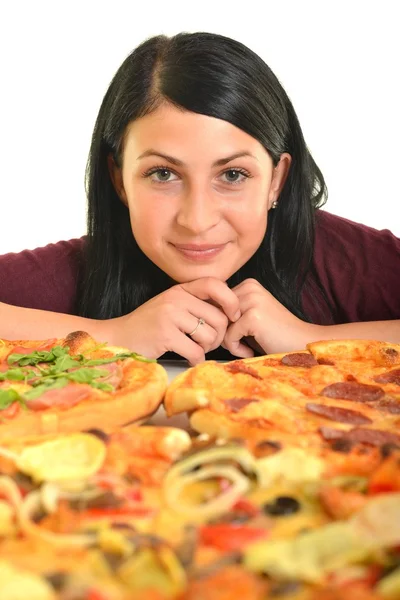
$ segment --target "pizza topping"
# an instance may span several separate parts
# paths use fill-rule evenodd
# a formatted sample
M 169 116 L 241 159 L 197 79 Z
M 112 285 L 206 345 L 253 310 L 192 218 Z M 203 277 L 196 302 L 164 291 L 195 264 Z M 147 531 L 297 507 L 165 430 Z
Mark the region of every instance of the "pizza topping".
M 184 515 L 196 519 L 211 519 L 227 511 L 246 493 L 250 486 L 250 481 L 234 464 L 238 464 L 246 472 L 254 472 L 255 459 L 246 448 L 226 445 L 201 451 L 178 462 L 169 469 L 163 481 L 164 497 L 169 507 Z M 229 482 L 219 494 L 199 504 L 184 502 L 182 498 L 184 491 L 193 484 L 200 481 L 221 481 L 221 478 Z
M 391 572 L 380 580 L 377 586 L 377 591 L 380 596 L 386 600 L 397 600 L 400 596 L 400 567 L 398 567 Z
M 339 487 L 333 485 L 325 484 L 319 491 L 319 498 L 323 507 L 329 516 L 337 520 L 343 520 L 348 518 L 357 512 L 365 505 L 368 500 L 366 495 L 357 491 L 342 489 Z
M 284 516 L 291 515 L 296 513 L 300 510 L 301 506 L 298 500 L 292 497 L 288 496 L 279 496 L 272 502 L 266 503 L 263 508 L 266 513 L 272 516 Z
M 64 587 L 66 582 L 68 578 L 68 576 L 65 572 L 61 571 L 56 571 L 58 572 L 53 572 L 45 575 L 46 579 L 52 586 L 54 590 L 59 591 Z
M 298 581 L 287 581 L 283 582 L 277 582 L 272 584 L 268 594 L 272 598 L 276 598 L 288 596 L 290 597 L 293 594 L 300 592 L 302 584 Z
M 239 361 L 233 361 L 226 365 L 225 364 L 225 369 L 231 373 L 236 374 L 238 373 L 250 375 L 252 377 L 259 380 L 262 380 L 262 377 L 258 374 L 256 370 Z
M 391 414 L 400 414 L 400 401 L 398 401 L 393 398 L 386 396 L 386 397 L 373 404 L 372 407 L 382 411 L 383 412 L 387 412 Z
M 352 442 L 348 439 L 344 438 L 340 438 L 338 439 L 334 439 L 334 440 L 331 446 L 332 450 L 337 451 L 335 452 L 347 453 L 351 452 L 353 446 L 353 442 Z M 325 439 L 328 439 L 330 438 L 326 438 L 324 435 Z
M 102 442 L 107 443 L 110 439 L 110 435 L 106 433 L 102 430 L 97 428 L 92 428 L 84 431 L 84 433 L 87 433 L 95 436 L 99 438 Z
M 383 461 L 373 473 L 369 480 L 368 489 L 370 494 L 393 492 L 400 492 L 400 452 L 391 455 Z
M 253 455 L 242 445 L 232 444 L 231 440 L 217 447 L 214 442 L 210 442 L 211 446 L 202 447 L 197 451 L 190 451 L 171 467 L 168 473 L 168 477 L 174 477 L 188 473 L 195 469 L 210 464 L 216 464 L 220 463 L 225 464 L 235 462 L 246 472 L 254 472 L 255 462 Z
M 180 477 L 171 477 L 168 472 L 164 480 L 164 494 L 167 505 L 182 515 L 196 519 L 210 519 L 222 514 L 231 508 L 241 496 L 247 492 L 250 486 L 250 480 L 232 466 L 207 466 L 193 473 L 188 474 Z M 184 490 L 192 484 L 200 481 L 217 480 L 222 478 L 227 480 L 231 483 L 224 491 L 216 496 L 199 504 L 182 502 L 182 497 Z
M 49 350 L 56 344 L 57 340 L 56 338 L 52 338 L 43 342 L 43 343 L 38 346 L 34 347 L 26 347 L 19 345 L 12 348 L 10 353 L 16 353 L 26 355 L 36 352 L 44 351 Z
M 352 523 L 338 521 L 323 526 L 317 529 L 305 532 L 291 539 L 259 541 L 246 548 L 244 552 L 244 563 L 246 567 L 253 571 L 265 573 L 280 580 L 300 580 L 313 583 L 320 583 L 329 572 L 368 557 L 372 553 L 361 538 Z
M 329 573 L 352 564 L 363 562 L 376 555 L 377 550 L 391 547 L 397 543 L 400 538 L 400 494 L 383 494 L 368 501 L 355 516 L 346 521 L 336 521 L 290 539 L 270 540 L 257 542 L 244 549 L 244 565 L 253 571 L 265 573 L 278 579 L 289 580 L 299 580 L 317 583 L 321 583 Z
M 238 412 L 251 403 L 256 402 L 258 402 L 258 400 L 254 398 L 236 397 L 224 400 L 225 405 L 234 413 Z
M 390 456 L 394 451 L 399 450 L 400 450 L 400 445 L 393 443 L 384 443 L 380 448 L 380 453 L 382 457 L 382 458 L 386 458 Z
M 293 354 L 288 354 L 284 356 L 281 360 L 282 364 L 287 366 L 302 367 L 311 367 L 319 364 L 312 354 L 308 353 L 291 353 Z
M 279 481 L 300 482 L 319 480 L 324 470 L 324 464 L 323 460 L 315 456 L 300 448 L 290 447 L 286 447 L 274 454 L 258 459 L 255 467 L 260 487 L 265 488 Z
M 365 443 L 378 446 L 388 443 L 400 443 L 400 435 L 384 430 L 356 428 L 349 431 L 338 430 L 330 427 L 323 426 L 319 428 L 322 435 L 326 440 L 332 440 L 340 438 L 344 438 L 350 441 L 350 442 Z
M 16 390 L 10 388 L 8 389 L 0 389 L 0 417 L 7 416 L 7 413 L 3 413 L 3 411 L 9 410 L 9 416 L 11 411 L 11 417 L 15 408 L 10 410 L 10 407 L 17 403 L 24 404 L 24 402 L 20 395 Z
M 50 408 L 67 409 L 77 405 L 91 394 L 91 386 L 70 384 L 60 389 L 51 389 L 42 393 L 39 397 L 31 399 L 27 399 L 26 404 L 28 408 L 34 411 L 38 411 Z
M 70 506 L 75 510 L 82 511 L 87 509 L 98 508 L 96 509 L 106 508 L 110 508 L 121 507 L 124 503 L 123 499 L 110 490 L 106 490 L 108 491 L 103 491 L 93 497 L 85 498 L 80 494 L 75 498 L 70 501 Z
M 308 411 L 319 415 L 334 421 L 356 425 L 362 425 L 372 423 L 371 419 L 360 412 L 335 406 L 331 406 L 314 403 L 307 403 L 306 408 Z
M 239 551 L 251 543 L 268 536 L 268 532 L 265 528 L 229 523 L 218 523 L 202 526 L 199 531 L 200 541 L 204 544 L 226 552 Z
M 349 400 L 360 402 L 373 402 L 378 400 L 384 396 L 384 391 L 378 386 L 359 383 L 355 381 L 349 381 L 345 382 L 338 382 L 325 387 L 319 394 L 331 398 Z
M 121 381 L 122 372 L 118 362 L 129 358 L 142 360 L 141 356 L 134 353 L 120 353 L 109 358 L 95 359 L 86 359 L 82 354 L 71 356 L 69 352 L 69 348 L 58 345 L 49 350 L 33 350 L 29 354 L 14 351 L 7 357 L 8 369 L 0 373 L 0 381 L 19 381 L 28 383 L 33 387 L 22 394 L 11 390 L 0 390 L 0 408 L 6 408 L 5 404 L 10 403 L 12 399 L 8 397 L 12 391 L 15 395 L 14 399 L 20 402 L 36 400 L 47 392 L 63 388 L 72 383 L 86 384 L 106 392 L 114 391 Z M 61 408 L 68 408 L 79 402 L 84 398 L 81 398 L 74 403 L 63 406 L 62 395 L 57 393 L 48 397 L 41 402 L 30 404 L 29 408 L 34 410 L 48 408 L 56 398 L 55 403 L 61 402 Z M 144 362 L 154 362 L 143 358 Z M 70 389 L 64 397 L 70 394 Z
M 1 409 L 0 417 L 3 418 L 7 419 L 11 419 L 15 417 L 20 411 L 21 407 L 20 403 L 16 402 L 13 402 L 10 404 L 5 408 Z
M 17 467 L 24 473 L 29 475 L 36 481 L 75 481 L 87 478 L 98 471 L 104 460 L 106 452 L 105 446 L 97 437 L 83 433 L 76 433 L 32 446 L 25 447 L 16 459 Z
M 378 383 L 386 384 L 388 383 L 392 383 L 400 386 L 400 369 L 398 368 L 381 374 L 375 377 L 374 376 L 374 381 Z
M 18 600 L 24 598 L 29 598 L 33 600 L 56 600 L 56 595 L 54 590 L 47 580 L 39 575 L 30 572 L 26 570 L 18 569 L 13 566 L 4 560 L 0 561 L 0 581 L 1 597 L 5 600 Z

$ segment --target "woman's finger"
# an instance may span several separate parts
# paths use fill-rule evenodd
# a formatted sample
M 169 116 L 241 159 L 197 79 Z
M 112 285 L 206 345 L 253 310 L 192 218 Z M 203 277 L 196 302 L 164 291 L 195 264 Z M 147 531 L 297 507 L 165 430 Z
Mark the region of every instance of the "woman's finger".
M 186 311 L 192 318 L 189 327 L 187 317 L 183 322 L 181 317 L 177 315 L 178 325 L 183 332 L 190 333 L 196 326 L 199 318 L 203 319 L 204 323 L 201 330 L 208 333 L 206 341 L 213 345 L 218 340 L 219 345 L 225 334 L 229 321 L 223 310 L 186 292 L 182 295 L 182 291 L 179 300 L 179 305 L 182 312 Z M 208 331 L 210 327 L 213 332 Z M 200 331 L 197 329 L 196 334 Z M 198 339 L 196 335 L 196 340 Z
M 243 338 L 254 335 L 252 331 L 249 331 L 246 321 L 248 320 L 244 316 L 238 321 L 230 325 L 228 328 L 223 341 L 223 347 L 227 349 L 232 355 L 242 358 L 254 357 L 254 351 L 242 342 Z
M 181 332 L 177 332 L 177 334 L 174 338 L 168 349 L 168 350 L 176 353 L 187 360 L 192 366 L 200 363 L 205 360 L 205 352 L 201 345 L 197 343 L 188 336 Z
M 202 278 L 188 283 L 180 284 L 181 288 L 198 299 L 205 301 L 211 301 L 215 304 L 220 307 L 230 321 L 233 322 L 237 320 L 240 316 L 240 310 L 239 301 L 235 293 L 222 281 L 209 277 L 211 278 Z

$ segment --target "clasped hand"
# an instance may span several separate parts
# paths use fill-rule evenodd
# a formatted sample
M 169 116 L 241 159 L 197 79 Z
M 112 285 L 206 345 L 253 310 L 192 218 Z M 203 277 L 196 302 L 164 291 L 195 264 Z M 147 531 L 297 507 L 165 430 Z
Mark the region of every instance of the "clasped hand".
M 252 337 L 257 345 L 264 353 L 286 351 L 288 342 L 296 349 L 297 339 L 303 335 L 308 324 L 295 317 L 255 280 L 249 278 L 231 290 L 225 283 L 213 278 L 203 278 L 188 283 L 178 284 L 148 301 L 130 314 L 108 321 L 109 338 L 113 343 L 127 347 L 150 358 L 158 358 L 169 351 L 177 353 L 193 365 L 197 364 L 205 360 L 205 354 L 217 348 L 221 345 L 235 356 L 244 358 L 253 356 L 254 352 L 242 339 Z

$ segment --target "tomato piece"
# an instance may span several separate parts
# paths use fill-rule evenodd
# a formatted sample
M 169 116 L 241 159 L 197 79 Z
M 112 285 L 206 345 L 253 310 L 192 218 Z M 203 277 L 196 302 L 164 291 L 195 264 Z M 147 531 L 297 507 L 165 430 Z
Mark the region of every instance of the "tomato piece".
M 396 452 L 386 458 L 370 477 L 368 488 L 368 493 L 371 494 L 400 491 L 400 473 L 399 454 Z
M 142 491 L 138 488 L 132 488 L 125 493 L 125 497 L 129 500 L 135 502 L 142 502 L 143 500 L 143 495 Z
M 245 514 L 250 517 L 254 517 L 261 514 L 261 509 L 255 504 L 246 498 L 242 498 L 237 501 L 233 506 L 231 510 L 240 512 Z
M 108 595 L 106 596 L 103 592 L 99 590 L 94 588 L 90 588 L 86 593 L 86 600 L 110 600 Z
M 373 564 L 365 567 L 365 569 L 358 574 L 351 572 L 351 566 L 346 577 L 346 569 L 340 570 L 336 573 L 334 572 L 328 576 L 329 583 L 341 589 L 346 589 L 350 586 L 361 587 L 368 589 L 372 589 L 382 575 L 382 566 L 377 564 Z
M 267 536 L 268 532 L 264 528 L 254 527 L 239 524 L 229 523 L 216 524 L 206 525 L 200 528 L 200 538 L 202 543 L 224 551 L 234 551 L 243 549 L 247 545 Z
M 13 418 L 19 413 L 21 408 L 20 403 L 15 401 L 6 408 L 0 411 L 0 418 L 5 418 L 9 419 Z
M 155 513 L 153 509 L 145 506 L 128 506 L 116 507 L 93 508 L 85 510 L 82 514 L 82 519 L 93 519 L 126 517 L 132 517 L 137 518 L 150 516 Z

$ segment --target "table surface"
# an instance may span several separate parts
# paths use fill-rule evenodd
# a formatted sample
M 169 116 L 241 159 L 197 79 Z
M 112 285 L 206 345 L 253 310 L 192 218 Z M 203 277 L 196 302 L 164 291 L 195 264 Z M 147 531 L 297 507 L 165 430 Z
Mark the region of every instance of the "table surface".
M 187 430 L 190 426 L 188 417 L 186 413 L 177 415 L 171 417 L 167 417 L 163 406 L 160 406 L 158 410 L 146 421 L 146 425 L 168 426 L 181 428 Z M 169 382 L 173 380 L 177 375 L 189 368 L 190 364 L 183 360 L 172 360 L 168 361 L 158 361 L 166 370 L 168 374 Z

